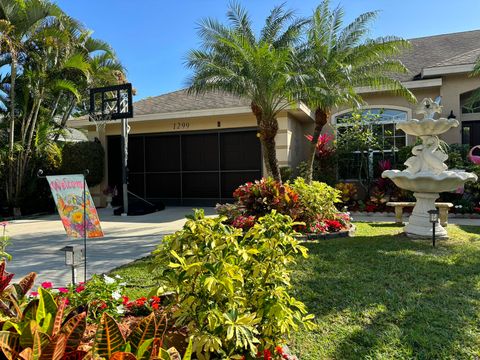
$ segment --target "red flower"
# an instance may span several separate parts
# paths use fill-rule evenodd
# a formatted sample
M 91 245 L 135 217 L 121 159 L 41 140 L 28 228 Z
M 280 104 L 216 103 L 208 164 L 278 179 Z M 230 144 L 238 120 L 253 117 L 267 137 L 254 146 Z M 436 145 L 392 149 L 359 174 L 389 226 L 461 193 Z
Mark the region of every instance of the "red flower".
M 45 289 L 51 289 L 53 286 L 54 285 L 50 282 L 43 282 L 42 284 L 41 282 L 41 287 Z
M 104 302 L 103 301 L 99 307 L 99 308 L 103 310 L 103 309 L 107 308 L 107 304 Z
M 68 298 L 64 298 L 62 299 L 65 305 L 69 305 L 70 302 Z
M 279 345 L 275 347 L 275 350 L 279 355 L 283 355 L 284 351 L 283 352 L 283 347 Z
M 123 295 L 122 296 L 122 303 L 123 305 L 127 305 L 129 302 L 129 298 L 127 296 Z
M 155 302 L 155 303 L 152 304 L 152 308 L 155 310 L 158 310 L 159 306 L 159 304 Z
M 31 295 L 29 296 L 36 297 L 40 294 L 38 292 L 33 291 L 29 294 Z
M 60 288 L 57 290 L 61 293 L 65 294 L 69 292 L 70 291 L 66 288 Z
M 142 298 L 137 299 L 135 302 L 136 305 L 140 307 L 145 305 L 145 302 L 148 300 L 144 297 L 140 297 Z
M 82 284 L 78 286 L 77 286 L 75 291 L 78 293 L 79 293 L 85 290 L 85 286 Z
M 265 349 L 263 353 L 264 353 L 264 360 L 271 360 L 272 358 L 272 357 L 271 353 L 269 349 Z

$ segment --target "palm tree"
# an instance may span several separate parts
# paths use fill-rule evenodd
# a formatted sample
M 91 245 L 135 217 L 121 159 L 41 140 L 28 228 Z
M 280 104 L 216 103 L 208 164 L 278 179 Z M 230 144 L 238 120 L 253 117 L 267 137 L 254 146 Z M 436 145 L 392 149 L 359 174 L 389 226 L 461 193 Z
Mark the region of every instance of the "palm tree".
M 8 170 L 7 201 L 12 202 L 15 196 L 14 193 L 14 169 L 15 134 L 16 116 L 15 110 L 17 85 L 16 84 L 18 68 L 18 62 L 24 54 L 25 48 L 25 41 L 28 40 L 28 35 L 34 32 L 41 27 L 48 17 L 59 13 L 59 8 L 55 5 L 39 0 L 0 0 L 0 45 L 2 56 L 2 64 L 10 64 L 9 100 L 8 107 L 9 111 L 8 144 Z
M 295 73 L 294 46 L 298 43 L 305 21 L 296 19 L 292 11 L 285 10 L 283 5 L 275 7 L 267 18 L 264 26 L 259 35 L 255 35 L 248 13 L 236 3 L 232 3 L 227 13 L 228 24 L 224 25 L 213 19 L 205 19 L 200 24 L 199 35 L 202 42 L 202 49 L 189 51 L 186 65 L 195 72 L 189 81 L 189 91 L 196 94 L 212 91 L 227 92 L 250 100 L 252 111 L 257 120 L 258 133 L 262 146 L 265 166 L 268 174 L 281 181 L 275 146 L 275 139 L 278 129 L 277 115 L 292 104 L 293 94 L 292 90 L 302 78 Z
M 366 38 L 370 23 L 377 17 L 377 12 L 368 12 L 361 15 L 348 25 L 343 26 L 343 19 L 344 13 L 341 6 L 331 10 L 329 0 L 324 0 L 315 10 L 309 22 L 305 44 L 301 48 L 299 55 L 307 80 L 308 85 L 300 96 L 310 108 L 315 109 L 315 126 L 311 142 L 308 160 L 307 182 L 311 182 L 316 145 L 324 125 L 328 122 L 332 109 L 349 104 L 356 108 L 364 102 L 362 98 L 357 92 L 357 87 L 364 86 L 375 88 L 384 88 L 404 96 L 410 101 L 416 101 L 414 95 L 392 76 L 397 73 L 404 73 L 408 71 L 401 61 L 394 57 L 409 45 L 408 41 L 392 36 L 370 39 Z

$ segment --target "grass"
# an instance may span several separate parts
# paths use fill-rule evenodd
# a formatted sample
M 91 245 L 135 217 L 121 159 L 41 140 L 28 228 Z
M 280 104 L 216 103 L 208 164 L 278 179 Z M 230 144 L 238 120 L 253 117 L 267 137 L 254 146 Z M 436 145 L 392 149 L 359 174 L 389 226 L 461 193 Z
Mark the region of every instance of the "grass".
M 475 359 L 480 353 L 480 227 L 449 225 L 450 240 L 437 242 L 437 248 L 432 248 L 431 242 L 424 240 L 413 240 L 401 235 L 402 228 L 391 224 L 369 223 L 359 223 L 356 238 L 338 239 L 307 243 L 310 255 L 307 260 L 300 260 L 293 272 L 295 296 L 306 304 L 310 312 L 315 314 L 320 328 L 312 332 L 300 331 L 291 338 L 291 346 L 301 360 L 342 359 Z M 144 258 L 114 271 L 125 277 L 129 283 L 146 285 L 153 283 L 154 274 L 150 271 L 151 258 Z M 129 288 L 129 297 L 146 295 L 151 289 L 139 287 Z
M 386 224 L 364 223 L 358 225 L 357 237 L 349 239 L 325 241 L 307 244 L 310 254 L 309 260 L 299 262 L 294 273 L 296 296 L 308 306 L 309 311 L 316 315 L 319 327 L 316 332 L 299 332 L 293 337 L 293 348 L 301 360 L 337 359 L 474 359 L 480 354 L 480 227 L 463 227 L 449 226 L 450 241 L 441 241 L 435 250 L 428 241 L 412 240 L 400 234 L 402 228 Z

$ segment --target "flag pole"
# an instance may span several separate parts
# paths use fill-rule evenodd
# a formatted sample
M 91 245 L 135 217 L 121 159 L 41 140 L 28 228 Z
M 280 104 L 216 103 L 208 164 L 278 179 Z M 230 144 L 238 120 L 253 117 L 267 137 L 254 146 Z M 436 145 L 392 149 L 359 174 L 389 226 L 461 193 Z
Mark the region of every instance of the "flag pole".
M 87 279 L 87 241 L 86 220 L 86 177 L 89 173 L 89 169 L 85 169 L 83 174 L 84 178 L 83 185 L 83 205 L 84 209 L 83 214 L 83 224 L 84 244 L 84 283 L 86 283 Z

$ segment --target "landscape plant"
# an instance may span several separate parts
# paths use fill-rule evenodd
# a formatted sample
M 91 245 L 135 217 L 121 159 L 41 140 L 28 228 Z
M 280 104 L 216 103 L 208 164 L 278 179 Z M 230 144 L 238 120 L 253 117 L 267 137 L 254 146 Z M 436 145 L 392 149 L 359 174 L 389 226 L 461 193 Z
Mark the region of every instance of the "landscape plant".
M 373 88 L 387 88 L 397 94 L 404 96 L 411 101 L 415 101 L 415 96 L 393 75 L 407 73 L 407 69 L 396 56 L 410 45 L 407 41 L 397 37 L 390 36 L 371 39 L 367 37 L 371 23 L 376 17 L 379 12 L 371 12 L 363 13 L 348 25 L 344 25 L 344 10 L 339 6 L 331 10 L 329 0 L 324 0 L 315 10 L 309 21 L 306 31 L 306 39 L 298 54 L 306 85 L 299 97 L 314 111 L 315 125 L 311 140 L 306 179 L 307 183 L 312 181 L 313 167 L 318 140 L 324 127 L 329 121 L 333 109 L 346 105 L 357 107 L 364 103 L 358 88 L 367 86 Z
M 1 189 L 4 193 L 8 206 L 19 216 L 25 188 L 32 182 L 26 180 L 32 178 L 39 160 L 58 158 L 60 150 L 56 141 L 71 115 L 82 110 L 78 105 L 84 103 L 90 86 L 105 83 L 117 83 L 123 70 L 112 49 L 105 43 L 92 38 L 90 31 L 86 29 L 77 21 L 66 14 L 53 2 L 41 0 L 6 0 L 0 2 L 0 54 L 2 58 L 1 95 L 0 100 L 5 111 L 5 120 L 0 125 L 0 162 L 3 166 L 0 175 Z
M 225 25 L 212 18 L 204 19 L 200 24 L 199 35 L 201 42 L 200 49 L 189 51 L 187 65 L 194 72 L 189 82 L 189 91 L 199 94 L 209 91 L 226 92 L 247 99 L 250 103 L 251 110 L 257 120 L 258 134 L 261 143 L 267 175 L 277 180 L 281 179 L 276 152 L 275 137 L 278 131 L 277 117 L 281 111 L 285 110 L 293 104 L 295 91 L 304 78 L 298 73 L 298 66 L 294 47 L 298 44 L 305 21 L 295 17 L 293 11 L 285 10 L 284 5 L 277 6 L 272 10 L 259 34 L 255 34 L 249 14 L 237 2 L 232 2 L 227 13 L 229 23 Z
M 117 319 L 125 314 L 127 302 L 124 296 L 126 283 L 119 275 L 113 276 L 94 274 L 87 282 L 69 286 L 66 291 L 62 288 L 61 296 L 67 298 L 71 306 L 76 307 L 88 305 L 88 320 L 92 322 L 98 322 L 103 314 L 106 313 Z
M 82 174 L 87 168 L 89 172 L 86 178 L 88 185 L 93 186 L 100 184 L 104 178 L 105 160 L 105 152 L 102 145 L 99 141 L 83 141 L 85 142 L 66 143 L 62 148 L 62 165 L 58 172 L 61 174 Z
M 338 211 L 335 204 L 340 202 L 340 192 L 326 184 L 316 181 L 312 181 L 309 185 L 303 178 L 297 177 L 293 182 L 289 183 L 291 187 L 298 195 L 299 202 L 302 210 L 298 220 L 306 223 L 307 226 L 314 222 L 325 219 L 334 219 Z
M 274 353 L 274 349 L 288 340 L 289 335 L 302 327 L 309 329 L 315 328 L 312 316 L 307 314 L 305 306 L 291 295 L 290 265 L 295 262 L 297 256 L 307 257 L 305 249 L 295 238 L 296 233 L 292 228 L 297 224 L 288 216 L 280 214 L 274 210 L 260 219 L 246 232 L 226 224 L 226 217 L 205 217 L 203 210 L 197 210 L 187 221 L 181 230 L 164 238 L 154 254 L 153 264 L 160 272 L 160 276 L 175 293 L 176 301 L 172 308 L 174 321 L 178 327 L 186 326 L 192 342 L 193 350 L 199 360 L 220 358 L 241 359 L 256 359 L 259 352 Z
M 234 204 L 217 204 L 217 213 L 226 217 L 228 223 L 240 229 L 247 230 L 253 226 L 258 219 L 274 210 L 284 215 L 288 215 L 295 221 L 303 223 L 295 225 L 295 230 L 304 233 L 316 229 L 312 232 L 323 232 L 345 230 L 350 228 L 350 223 L 342 220 L 340 228 L 325 225 L 325 221 L 332 221 L 336 224 L 339 217 L 346 219 L 337 209 L 335 204 L 340 202 L 340 192 L 326 184 L 315 181 L 308 185 L 303 178 L 299 177 L 292 181 L 281 183 L 271 178 L 264 178 L 240 186 L 233 192 Z

